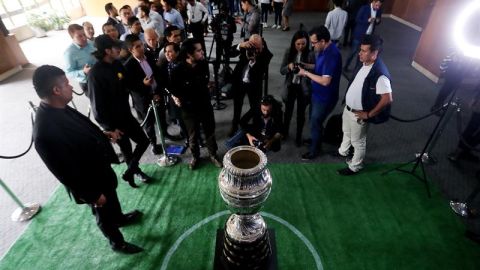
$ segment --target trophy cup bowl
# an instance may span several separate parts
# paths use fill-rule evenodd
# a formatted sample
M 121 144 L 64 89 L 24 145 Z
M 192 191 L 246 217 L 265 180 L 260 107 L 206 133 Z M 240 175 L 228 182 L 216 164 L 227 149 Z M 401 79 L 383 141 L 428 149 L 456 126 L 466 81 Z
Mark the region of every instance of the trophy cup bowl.
M 225 154 L 223 162 L 224 166 L 218 178 L 219 189 L 222 197 L 232 214 L 226 222 L 224 240 L 223 255 L 226 260 L 234 269 L 238 268 L 242 269 L 257 269 L 266 263 L 271 253 L 270 244 L 266 225 L 263 219 L 258 212 L 270 194 L 272 183 L 271 175 L 269 171 L 266 167 L 267 163 L 266 155 L 260 150 L 254 147 L 248 146 L 240 146 L 232 149 Z

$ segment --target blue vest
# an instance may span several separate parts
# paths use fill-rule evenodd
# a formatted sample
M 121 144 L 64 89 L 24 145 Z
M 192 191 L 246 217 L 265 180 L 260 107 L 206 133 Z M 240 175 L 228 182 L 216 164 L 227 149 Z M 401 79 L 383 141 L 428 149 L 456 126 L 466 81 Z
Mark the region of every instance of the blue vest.
M 381 98 L 381 95 L 376 94 L 376 84 L 380 76 L 385 75 L 391 82 L 391 77 L 389 72 L 387 68 L 381 59 L 377 58 L 372 67 L 370 71 L 364 81 L 362 91 L 362 103 L 363 111 L 370 111 L 377 105 Z M 391 105 L 389 104 L 380 111 L 380 113 L 375 116 L 368 119 L 367 122 L 377 124 L 385 122 L 389 120 L 391 109 Z M 357 75 L 355 74 L 353 78 Z

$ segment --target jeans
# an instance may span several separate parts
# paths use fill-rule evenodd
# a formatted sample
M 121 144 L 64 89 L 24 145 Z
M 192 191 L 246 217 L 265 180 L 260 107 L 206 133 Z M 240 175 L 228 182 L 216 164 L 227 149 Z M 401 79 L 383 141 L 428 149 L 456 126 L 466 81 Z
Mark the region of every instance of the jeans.
M 313 156 L 317 156 L 319 153 L 322 137 L 324 126 L 323 128 L 323 123 L 328 116 L 333 110 L 336 104 L 336 100 L 333 102 L 321 102 L 312 100 L 311 107 L 310 125 L 311 131 L 312 142 L 310 146 L 310 152 Z
M 275 2 L 274 2 L 275 20 L 275 25 L 281 25 L 282 21 L 282 17 L 283 3 Z

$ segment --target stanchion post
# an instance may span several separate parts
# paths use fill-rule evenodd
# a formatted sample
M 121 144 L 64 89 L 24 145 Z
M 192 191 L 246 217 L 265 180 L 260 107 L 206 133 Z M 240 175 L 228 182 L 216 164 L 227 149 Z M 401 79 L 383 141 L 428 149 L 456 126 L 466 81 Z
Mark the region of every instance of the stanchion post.
M 11 216 L 12 221 L 25 221 L 29 220 L 39 212 L 41 208 L 40 204 L 36 203 L 31 203 L 23 204 L 18 198 L 11 190 L 3 181 L 0 177 L 0 184 L 2 187 L 7 193 L 14 201 L 19 207 L 19 208 L 14 211 Z
M 160 156 L 157 162 L 158 165 L 162 167 L 166 167 L 175 165 L 178 161 L 178 157 L 172 155 L 168 155 L 166 151 L 165 144 L 165 138 L 164 138 L 160 123 L 160 120 L 157 109 L 157 104 L 152 100 L 150 105 L 153 110 L 155 119 L 159 134 L 160 139 L 160 143 L 163 151 L 163 155 Z M 147 115 L 146 120 L 148 116 L 149 115 Z

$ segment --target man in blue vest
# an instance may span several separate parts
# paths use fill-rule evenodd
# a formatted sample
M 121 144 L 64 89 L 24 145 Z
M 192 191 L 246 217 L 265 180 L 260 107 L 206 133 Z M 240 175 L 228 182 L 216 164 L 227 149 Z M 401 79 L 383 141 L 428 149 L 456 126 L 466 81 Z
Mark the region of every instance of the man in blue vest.
M 347 89 L 345 100 L 346 105 L 342 117 L 342 124 L 343 138 L 342 143 L 338 151 L 341 156 L 348 157 L 350 147 L 353 146 L 354 152 L 352 159 L 347 161 L 348 167 L 338 170 L 339 175 L 351 175 L 355 174 L 363 168 L 363 162 L 366 151 L 366 141 L 367 131 L 369 123 L 381 123 L 388 120 L 390 112 L 390 105 L 392 101 L 392 92 L 389 71 L 379 56 L 383 42 L 381 38 L 375 35 L 365 35 L 361 42 L 359 56 L 359 58 L 363 65 L 355 75 L 353 80 Z

